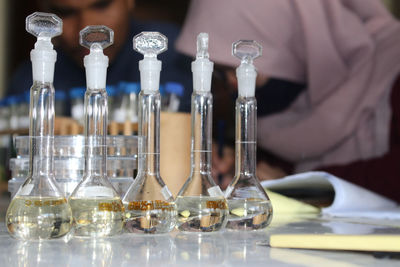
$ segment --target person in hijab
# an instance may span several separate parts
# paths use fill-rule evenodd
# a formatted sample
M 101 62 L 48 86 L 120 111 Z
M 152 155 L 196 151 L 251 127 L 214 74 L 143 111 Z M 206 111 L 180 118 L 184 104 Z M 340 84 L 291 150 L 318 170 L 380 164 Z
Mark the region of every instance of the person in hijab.
M 240 62 L 230 54 L 232 42 L 241 39 L 255 40 L 263 46 L 263 56 L 255 61 L 258 73 L 256 94 L 259 108 L 265 114 L 259 113 L 258 126 L 258 143 L 260 147 L 293 164 L 295 172 L 314 170 L 326 170 L 335 175 L 399 201 L 400 173 L 400 23 L 394 19 L 379 0 L 270 0 L 266 1 L 250 0 L 193 0 L 183 29 L 176 45 L 178 50 L 189 55 L 195 55 L 194 41 L 198 32 L 208 32 L 210 36 L 209 52 L 212 60 L 225 67 L 226 79 L 234 85 L 234 68 Z

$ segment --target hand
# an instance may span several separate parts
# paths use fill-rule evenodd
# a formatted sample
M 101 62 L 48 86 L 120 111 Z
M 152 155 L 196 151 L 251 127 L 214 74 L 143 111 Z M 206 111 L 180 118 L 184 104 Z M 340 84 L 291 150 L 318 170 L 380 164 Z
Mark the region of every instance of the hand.
M 223 191 L 229 185 L 233 178 L 235 174 L 235 153 L 234 149 L 228 146 L 224 146 L 221 153 L 217 144 L 213 142 L 212 151 L 212 175 L 216 182 L 221 188 Z M 260 181 L 265 180 L 269 180 L 281 178 L 287 175 L 285 171 L 279 167 L 271 165 L 265 161 L 258 161 L 256 169 L 256 176 Z
M 265 161 L 259 161 L 257 164 L 256 171 L 256 175 L 260 181 L 265 180 L 271 180 L 281 178 L 287 175 L 287 173 L 282 169 L 278 167 L 270 165 Z

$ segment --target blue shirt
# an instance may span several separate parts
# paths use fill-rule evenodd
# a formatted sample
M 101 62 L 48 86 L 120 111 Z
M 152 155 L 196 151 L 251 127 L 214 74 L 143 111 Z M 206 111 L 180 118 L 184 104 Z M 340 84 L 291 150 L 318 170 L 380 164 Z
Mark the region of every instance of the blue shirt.
M 140 75 L 138 67 L 138 61 L 143 59 L 143 55 L 133 51 L 132 40 L 135 35 L 143 31 L 158 31 L 168 37 L 168 50 L 158 56 L 158 59 L 162 61 L 162 69 L 160 77 L 160 83 L 170 82 L 171 81 L 181 83 L 185 89 L 180 105 L 179 111 L 190 112 L 190 98 L 192 85 L 191 64 L 191 59 L 177 52 L 174 47 L 174 44 L 179 32 L 177 27 L 168 23 L 142 22 L 132 20 L 130 24 L 130 29 L 129 36 L 114 60 L 109 64 L 107 75 L 107 85 L 116 85 L 121 81 L 140 82 Z M 65 92 L 74 87 L 86 87 L 86 79 L 84 69 L 76 63 L 60 49 L 57 49 L 57 60 L 55 65 L 54 82 L 54 86 L 56 91 L 60 90 Z M 32 84 L 32 76 L 31 61 L 26 61 L 21 65 L 13 76 L 7 91 L 7 95 L 14 95 L 22 93 L 29 90 Z M 66 105 L 70 106 L 68 100 Z

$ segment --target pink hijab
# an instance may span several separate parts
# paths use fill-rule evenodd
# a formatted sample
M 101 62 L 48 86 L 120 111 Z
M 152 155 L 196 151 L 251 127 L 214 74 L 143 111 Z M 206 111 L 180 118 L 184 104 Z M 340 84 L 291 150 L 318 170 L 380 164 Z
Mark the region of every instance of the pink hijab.
M 298 171 L 309 170 L 318 166 L 347 163 L 352 161 L 380 156 L 388 150 L 391 113 L 389 101 L 391 86 L 400 70 L 400 24 L 392 17 L 379 0 L 193 0 L 183 29 L 177 43 L 177 49 L 189 55 L 195 55 L 195 45 L 196 35 L 200 32 L 208 32 L 210 36 L 210 56 L 216 63 L 238 67 L 239 61 L 231 55 L 231 43 L 240 39 L 254 39 L 263 46 L 263 56 L 255 61 L 258 72 L 272 77 L 307 83 L 307 88 L 288 109 L 275 115 L 259 118 L 258 123 L 258 144 L 280 156 L 295 163 Z

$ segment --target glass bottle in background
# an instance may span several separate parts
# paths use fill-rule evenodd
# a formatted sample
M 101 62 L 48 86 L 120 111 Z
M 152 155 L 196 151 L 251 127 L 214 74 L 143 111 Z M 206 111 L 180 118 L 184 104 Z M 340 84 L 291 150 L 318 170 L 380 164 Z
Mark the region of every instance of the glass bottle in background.
M 7 99 L 5 98 L 4 98 L 0 100 L 0 131 L 4 131 L 9 129 L 10 127 L 9 120 L 10 112 Z
M 140 84 L 135 82 L 120 82 L 118 87 L 119 89 L 118 99 L 115 102 L 115 107 L 113 116 L 113 120 L 120 123 L 129 122 L 136 123 L 138 120 L 137 116 L 138 112 L 138 95 L 140 91 Z
M 154 234 L 170 232 L 174 228 L 176 212 L 173 196 L 165 184 L 160 175 L 160 114 L 161 102 L 159 90 L 159 82 L 161 67 L 161 61 L 157 60 L 157 55 L 167 50 L 167 38 L 163 35 L 157 32 L 143 32 L 133 37 L 133 49 L 144 55 L 144 59 L 139 62 L 139 67 L 141 78 L 141 90 L 139 96 L 138 137 L 140 136 L 138 150 L 138 173 L 134 181 L 128 190 L 123 199 L 126 211 L 126 228 L 129 232 Z
M 165 110 L 169 112 L 178 112 L 181 98 L 183 97 L 184 89 L 183 85 L 179 83 L 175 82 L 167 82 L 165 85 L 166 96 L 167 102 L 166 108 Z
M 66 104 L 67 96 L 65 92 L 63 91 L 56 91 L 55 94 L 55 113 L 57 117 L 66 116 Z
M 28 91 L 18 96 L 20 100 L 18 106 L 18 111 L 17 109 L 18 117 L 18 128 L 21 129 L 25 129 L 29 128 L 29 108 L 30 96 L 30 92 Z
M 31 52 L 31 56 L 33 75 L 33 84 L 30 91 L 30 122 L 29 133 L 30 137 L 29 148 L 29 176 L 19 189 L 9 206 L 6 215 L 6 225 L 9 233 L 14 237 L 25 240 L 34 239 L 47 239 L 60 237 L 65 235 L 70 231 L 72 220 L 71 208 L 65 197 L 56 184 L 53 171 L 54 125 L 54 89 L 53 85 L 54 67 L 57 56 L 50 39 L 62 33 L 62 20 L 53 14 L 35 12 L 26 18 L 26 30 L 38 38 L 35 47 Z
M 114 112 L 116 108 L 116 102 L 118 91 L 116 86 L 114 85 L 107 85 L 106 87 L 108 107 L 108 120 L 112 121 L 114 117 Z
M 83 87 L 73 87 L 75 88 L 71 88 L 69 93 L 70 97 L 71 107 L 71 117 L 83 125 L 84 121 L 84 100 L 85 88 Z
M 122 202 L 118 194 L 107 177 L 106 163 L 107 151 L 106 136 L 107 138 L 107 117 L 108 111 L 106 85 L 106 77 L 109 58 L 103 54 L 103 49 L 109 46 L 113 43 L 113 31 L 105 26 L 86 26 L 80 33 L 80 44 L 90 50 L 90 54 L 84 57 L 84 65 L 86 70 L 87 88 L 85 95 L 84 111 L 85 119 L 84 131 L 85 133 L 85 172 L 82 180 L 74 190 L 69 199 L 72 208 L 74 232 L 75 236 L 94 237 L 99 237 L 110 236 L 118 234 L 122 231 L 124 222 Z
M 9 125 L 11 130 L 15 130 L 18 129 L 19 125 L 18 126 L 19 114 L 19 109 L 20 97 L 13 95 L 8 97 L 7 96 L 7 100 L 10 113 L 9 120 Z
M 162 84 L 160 84 L 159 87 L 159 91 L 161 98 L 161 109 L 163 112 L 167 108 L 168 98 L 167 100 L 166 95 L 165 86 Z
M 7 182 L 8 176 L 7 174 L 9 158 L 11 151 L 9 150 L 11 141 L 11 136 L 9 135 L 0 135 L 0 182 L 4 182 L 3 183 Z M 6 99 L 1 99 L 0 102 L 0 131 L 4 131 L 9 130 L 9 112 L 7 103 Z
M 204 33 L 200 33 L 197 38 L 197 51 L 196 60 L 192 63 L 193 81 L 193 91 L 191 103 L 191 172 L 189 177 L 179 192 L 176 199 L 177 213 L 177 228 L 182 231 L 197 232 L 212 232 L 220 230 L 224 228 L 227 221 L 228 209 L 226 200 L 219 186 L 215 184 L 214 180 L 211 175 L 212 137 L 212 113 L 213 101 L 211 92 L 211 77 L 213 69 L 213 62 L 209 61 L 208 48 L 208 34 Z
M 229 209 L 229 216 L 227 228 L 235 230 L 255 230 L 267 227 L 271 221 L 273 212 L 271 203 L 267 194 L 261 185 L 256 175 L 256 147 L 257 103 L 255 97 L 256 70 L 253 64 L 253 60 L 261 55 L 262 51 L 262 47 L 256 42 L 251 40 L 241 40 L 233 43 L 232 54 L 241 60 L 241 64 L 236 70 L 236 74 L 238 82 L 238 90 L 239 94 L 236 103 L 236 120 L 235 163 L 235 175 L 233 180 L 226 190 L 225 196 L 228 201 Z

